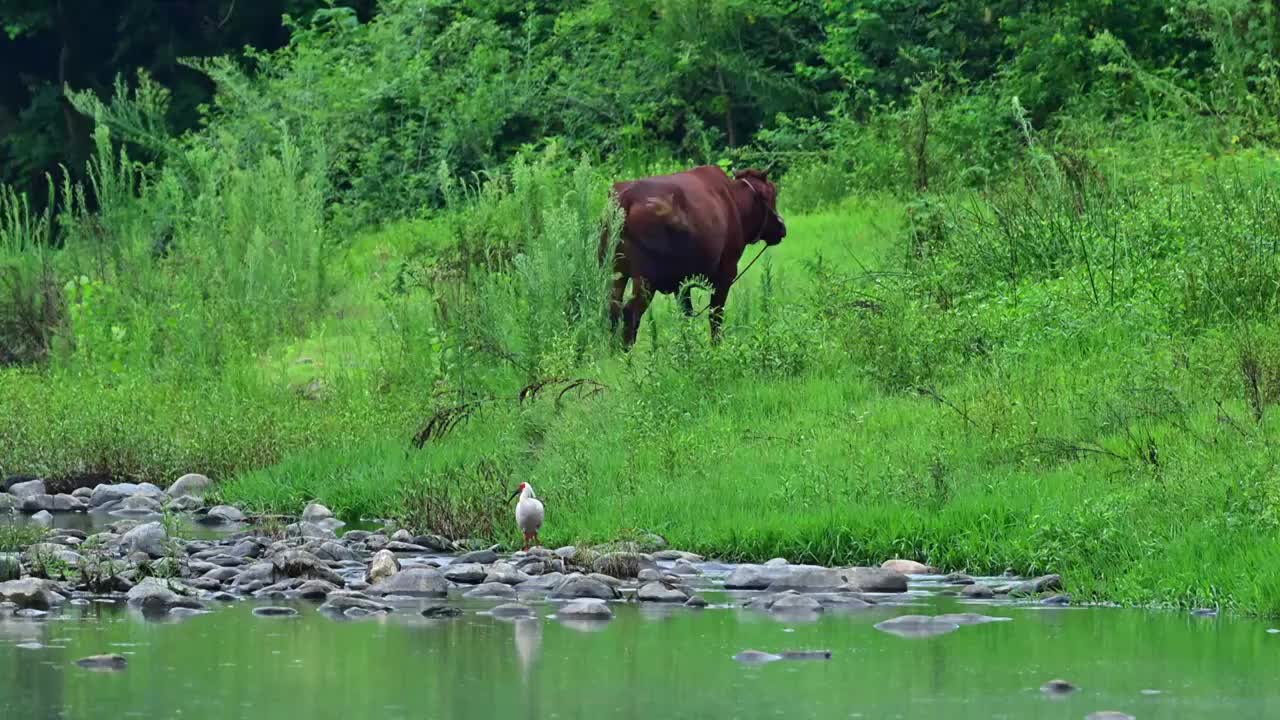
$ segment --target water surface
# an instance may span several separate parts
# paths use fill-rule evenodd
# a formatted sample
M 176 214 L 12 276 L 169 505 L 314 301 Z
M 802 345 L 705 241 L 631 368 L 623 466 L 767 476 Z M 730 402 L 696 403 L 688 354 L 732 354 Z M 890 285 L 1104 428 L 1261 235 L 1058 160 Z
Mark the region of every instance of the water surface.
M 70 607 L 43 620 L 0 617 L 0 686 L 7 719 L 182 718 L 192 720 L 240 718 L 402 718 L 594 720 L 600 718 L 1079 718 L 1098 710 L 1121 710 L 1142 719 L 1206 717 L 1280 718 L 1279 639 L 1260 621 L 1193 617 L 1180 612 L 963 604 L 952 598 L 920 596 L 912 605 L 827 614 L 813 621 L 784 620 L 752 610 L 615 605 L 616 617 L 606 625 L 580 626 L 553 619 L 555 604 L 537 602 L 538 620 L 510 622 L 480 614 L 497 603 L 450 599 L 467 612 L 459 619 L 427 620 L 419 615 L 420 603 L 403 604 L 389 617 L 334 621 L 303 602 L 298 618 L 254 617 L 255 601 L 222 606 L 209 614 L 157 622 L 115 603 Z M 938 638 L 908 639 L 880 632 L 873 625 L 894 615 L 976 612 L 1013 618 L 1011 622 L 967 626 Z M 744 649 L 768 651 L 823 649 L 833 652 L 829 661 L 785 661 L 750 667 L 731 658 Z M 130 665 L 119 673 L 90 672 L 73 665 L 77 658 L 104 653 L 123 653 Z M 1052 677 L 1070 680 L 1082 689 L 1064 699 L 1048 699 L 1038 688 Z M 710 592 L 712 602 L 726 602 L 729 596 Z

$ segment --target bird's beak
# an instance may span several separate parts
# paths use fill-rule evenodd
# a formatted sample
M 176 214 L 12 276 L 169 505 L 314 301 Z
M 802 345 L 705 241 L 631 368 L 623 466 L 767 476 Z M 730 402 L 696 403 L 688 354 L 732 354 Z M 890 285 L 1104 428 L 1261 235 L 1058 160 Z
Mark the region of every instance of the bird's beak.
M 507 499 L 509 503 L 511 499 L 515 499 L 520 494 L 520 490 L 518 488 L 517 490 L 513 492 L 511 496 Z

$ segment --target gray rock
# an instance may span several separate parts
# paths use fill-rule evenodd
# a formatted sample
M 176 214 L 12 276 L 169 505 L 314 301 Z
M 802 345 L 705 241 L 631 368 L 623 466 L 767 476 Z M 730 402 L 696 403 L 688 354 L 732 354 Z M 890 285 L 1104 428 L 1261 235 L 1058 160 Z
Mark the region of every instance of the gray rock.
M 789 563 L 787 559 L 780 557 L 776 557 L 767 561 L 763 564 L 767 567 L 779 567 L 788 565 Z
M 328 567 L 324 562 L 311 553 L 298 549 L 283 552 L 272 559 L 272 563 L 276 574 L 289 578 L 303 578 L 324 580 L 340 587 L 344 585 L 345 581 Z
M 126 551 L 130 553 L 137 552 L 144 553 L 152 558 L 162 557 L 168 553 L 168 536 L 165 527 L 159 522 L 152 522 L 140 525 L 125 533 L 122 539 L 122 545 Z
M 229 567 L 218 567 L 208 571 L 200 577 L 212 579 L 221 583 L 226 583 L 232 581 L 242 573 L 237 568 Z
M 612 600 L 620 597 L 618 591 L 612 587 L 596 579 L 576 574 L 566 577 L 550 591 L 549 597 L 559 599 L 566 599 L 589 598 L 603 600 Z M 525 589 L 522 584 L 521 589 Z
M 53 522 L 53 517 L 49 511 L 45 510 L 42 510 L 32 515 L 31 518 L 32 523 L 42 527 L 51 527 Z
M 232 506 L 224 505 L 220 505 L 212 508 L 203 517 L 202 521 L 211 524 L 235 524 L 244 522 L 246 518 L 240 510 Z
M 484 582 L 489 583 L 493 582 L 511 585 L 517 585 L 530 579 L 529 575 L 518 570 L 509 564 L 505 563 L 497 563 L 489 568 L 484 578 Z
M 904 615 L 876 624 L 875 628 L 884 632 L 906 638 L 920 638 L 931 637 L 949 633 L 958 630 L 960 626 L 954 623 L 945 622 L 931 616 L 911 615 Z
M 74 512 L 83 511 L 86 507 L 86 503 L 82 500 L 72 495 L 63 493 L 53 496 L 53 506 L 52 510 L 56 512 Z
M 54 502 L 53 497 L 47 494 L 29 494 L 18 497 L 19 503 L 19 510 L 25 513 L 32 514 L 43 511 L 47 512 L 54 510 Z
M 613 616 L 613 612 L 603 600 L 592 598 L 582 598 L 571 601 L 560 607 L 556 612 L 556 617 L 564 619 L 595 620 L 610 620 Z
M 1086 716 L 1085 720 L 1135 720 L 1134 716 L 1118 711 L 1101 711 L 1091 713 Z
M 477 563 L 483 565 L 491 564 L 497 562 L 499 558 L 496 552 L 490 549 L 484 549 L 465 553 L 454 560 L 453 563 L 458 564 Z
M 793 565 L 786 568 L 787 572 L 780 578 L 768 586 L 767 590 L 771 592 L 782 592 L 788 590 L 795 590 L 803 592 L 824 591 L 831 591 L 846 585 L 846 576 L 837 570 L 815 566 L 801 566 Z
M 650 582 L 640 587 L 637 592 L 637 599 L 642 602 L 685 603 L 690 599 L 690 595 L 679 588 L 667 586 L 660 582 Z
M 337 562 L 345 562 L 358 561 L 359 557 L 356 552 L 340 543 L 335 541 L 327 541 L 322 543 L 316 551 L 316 555 L 323 560 Z
M 249 538 L 236 543 L 232 548 L 226 551 L 226 555 L 239 559 L 260 558 L 264 549 L 264 544 L 257 539 Z
M 448 592 L 449 583 L 442 574 L 433 568 L 415 567 L 402 570 L 394 575 L 371 586 L 367 592 L 372 595 L 402 595 L 418 597 L 445 597 Z
M 850 610 L 857 610 L 874 607 L 874 604 L 854 593 L 840 592 L 836 593 L 820 593 L 808 595 L 827 609 Z
M 1044 599 L 1040 601 L 1041 605 L 1060 607 L 1069 606 L 1071 603 L 1071 599 L 1070 595 L 1064 594 L 1057 594 Z
M 351 610 L 361 610 L 366 614 L 391 612 L 393 608 L 357 594 L 333 593 L 324 604 L 319 607 L 317 611 L 330 615 L 344 615 Z
M 515 599 L 516 593 L 509 585 L 493 582 L 486 582 L 464 593 L 464 597 L 471 599 Z
M 993 598 L 995 594 L 991 587 L 980 583 L 976 583 L 971 585 L 967 585 L 961 589 L 960 594 L 963 597 L 975 599 L 988 599 Z
M 1010 595 L 1036 595 L 1048 592 L 1060 591 L 1062 587 L 1060 576 L 1055 574 L 1041 576 L 1033 579 L 1013 584 L 1009 592 Z
M 854 568 L 846 573 L 850 588 L 859 592 L 882 593 L 898 593 L 907 591 L 908 583 L 908 578 L 902 573 L 882 568 Z
M 127 661 L 125 657 L 117 654 L 112 654 L 108 655 L 99 655 L 82 658 L 76 661 L 76 665 L 85 669 L 97 671 L 109 671 L 116 672 L 121 671 L 127 668 Z
M 650 556 L 641 553 L 627 552 L 610 552 L 596 558 L 592 564 L 593 572 L 611 576 L 615 578 L 623 579 L 636 578 L 639 572 L 644 569 L 656 569 L 656 564 Z
M 411 543 L 393 540 L 385 545 L 383 549 L 391 552 L 403 554 L 425 554 L 430 552 L 429 548 Z
M 639 572 L 636 579 L 641 583 L 661 581 L 666 576 L 662 571 L 655 569 L 644 569 Z
M 89 507 L 98 508 L 122 501 L 126 498 L 139 495 L 150 497 L 158 502 L 162 502 L 167 497 L 164 492 L 154 485 L 149 483 L 134 484 L 130 483 L 122 483 L 113 485 L 101 484 L 94 488 L 89 500 Z
M 791 573 L 790 566 L 785 565 L 740 565 L 733 570 L 725 580 L 724 585 L 725 589 L 763 590 L 786 577 Z
M 0 513 L 12 513 L 18 507 L 19 501 L 15 496 L 7 493 L 0 492 Z
M 73 490 L 72 495 L 77 498 L 83 500 L 87 503 L 91 497 L 93 492 L 92 488 L 80 487 Z
M 399 562 L 391 551 L 384 549 L 374 554 L 370 567 L 366 575 L 366 580 L 371 584 L 375 584 L 400 572 L 401 566 Z
M 41 480 L 32 480 L 30 481 L 17 483 L 11 486 L 8 490 L 8 494 L 12 495 L 20 501 L 24 498 L 32 496 L 43 495 L 47 495 L 47 491 L 45 483 Z
M 398 542 L 408 544 L 413 544 L 413 535 L 407 529 L 402 529 L 395 531 L 390 537 L 391 542 Z
M 566 546 L 555 549 L 554 554 L 563 560 L 569 560 L 575 557 L 577 553 L 577 548 L 574 546 Z
M 769 606 L 769 612 L 779 614 L 794 614 L 817 613 L 823 612 L 824 608 L 821 603 L 809 596 L 791 592 L 785 592 L 779 594 Z
M 521 592 L 548 592 L 552 591 L 564 581 L 566 576 L 558 572 L 553 572 L 534 577 L 519 585 L 518 588 Z
M 41 610 L 33 608 L 24 608 L 14 612 L 14 616 L 24 618 L 41 618 L 49 615 L 48 611 Z
M 330 509 L 323 505 L 318 503 L 310 503 L 303 509 L 302 518 L 304 522 L 318 523 L 324 520 L 331 519 L 334 515 Z
M 167 495 L 173 499 L 186 497 L 203 498 L 212 485 L 212 481 L 204 475 L 195 473 L 188 473 L 177 479 L 167 490 Z
M 63 595 L 59 594 L 57 585 L 47 580 L 28 578 L 0 583 L 0 600 L 13 604 L 19 608 L 27 608 L 39 610 L 48 610 L 60 604 L 64 601 Z
M 163 513 L 163 507 L 159 501 L 145 495 L 134 495 L 125 498 L 116 505 L 110 512 L 115 515 L 126 516 L 134 516 L 157 515 Z
M 332 593 L 339 589 L 337 585 L 323 580 L 307 580 L 292 591 L 286 596 L 311 601 L 320 601 L 324 600 Z
M 671 569 L 671 573 L 678 575 L 703 575 L 702 570 L 689 561 L 684 559 L 678 559 L 673 565 Z
M 172 512 L 185 513 L 192 513 L 197 511 L 203 507 L 203 500 L 195 496 L 189 495 L 184 495 L 170 501 L 167 505 L 167 509 Z
M 289 607 L 268 606 L 255 608 L 252 612 L 255 616 L 266 617 L 290 617 L 299 615 L 297 610 Z
M 615 577 L 604 574 L 592 572 L 592 573 L 587 574 L 587 577 L 597 580 L 615 589 L 620 589 L 623 585 L 623 581 Z
M 187 582 L 193 589 L 209 592 L 215 592 L 220 591 L 222 587 L 222 583 L 215 579 L 201 576 Z
M 489 611 L 493 617 L 507 618 L 534 617 L 535 613 L 533 609 L 529 606 L 517 603 L 507 603 L 498 606 Z
M 389 540 L 386 536 L 382 534 L 375 533 L 369 535 L 364 538 L 364 542 L 367 548 L 372 551 L 376 551 L 384 548 L 388 544 Z
M 708 602 L 700 595 L 696 594 L 692 596 L 684 603 L 685 607 L 694 608 L 704 608 L 708 606 Z
M 661 550 L 656 552 L 652 555 L 655 560 L 664 561 L 684 561 L 690 563 L 699 563 L 705 561 L 702 556 L 692 553 L 676 550 Z
M 307 539 L 336 540 L 337 536 L 334 530 L 317 523 L 306 522 L 304 521 L 286 526 L 286 536 L 291 537 L 299 537 Z
M 944 582 L 955 585 L 973 585 L 976 581 L 970 576 L 963 573 L 952 573 L 944 577 Z
M 432 552 L 449 552 L 452 548 L 452 543 L 445 538 L 438 535 L 422 535 L 413 537 L 411 542 L 416 545 L 428 548 Z
M 446 567 L 444 571 L 444 577 L 450 581 L 462 584 L 478 584 L 484 582 L 487 574 L 483 566 L 477 563 L 453 563 Z
M 156 578 L 145 578 L 127 593 L 126 598 L 129 605 L 147 611 L 166 612 L 176 608 L 204 609 L 203 603 L 191 596 L 189 589 L 177 584 L 160 580 Z

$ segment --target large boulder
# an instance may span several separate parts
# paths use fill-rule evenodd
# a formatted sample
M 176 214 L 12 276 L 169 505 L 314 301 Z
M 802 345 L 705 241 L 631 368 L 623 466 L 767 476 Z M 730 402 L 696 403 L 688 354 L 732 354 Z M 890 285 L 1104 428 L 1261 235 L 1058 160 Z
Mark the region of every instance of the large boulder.
M 45 484 L 42 480 L 32 480 L 30 481 L 16 483 L 9 487 L 8 493 L 20 500 L 23 498 L 34 495 L 47 495 L 47 490 Z
M 793 566 L 787 565 L 739 565 L 725 579 L 724 585 L 725 589 L 763 590 L 786 578 L 792 570 Z
M 58 494 L 52 497 L 52 511 L 59 512 L 66 512 L 81 511 L 85 509 L 85 501 L 80 498 L 67 494 Z
M 121 483 L 112 485 L 103 484 L 95 487 L 89 500 L 89 508 L 99 508 L 122 501 L 126 498 L 139 495 L 149 497 L 159 502 L 163 502 L 167 497 L 163 491 L 155 485 L 148 483 L 135 484 L 131 483 Z
M 516 593 L 509 585 L 498 583 L 483 583 L 465 593 L 463 597 L 474 599 L 515 599 Z
M 112 508 L 111 514 L 122 516 L 135 516 L 158 515 L 163 513 L 163 507 L 159 501 L 154 498 L 144 495 L 134 495 L 125 498 Z
M 556 611 L 556 617 L 564 619 L 589 620 L 597 620 L 604 621 L 613 618 L 613 613 L 607 603 L 602 600 L 590 598 L 582 598 L 565 604 Z
M 850 588 L 858 592 L 881 593 L 898 593 L 907 591 L 908 579 L 904 574 L 892 570 L 881 568 L 854 568 L 845 572 Z
M 317 503 L 310 503 L 304 509 L 302 516 L 302 520 L 306 522 L 317 523 L 334 517 L 332 511 L 324 505 Z
M 831 591 L 846 585 L 846 576 L 837 570 L 818 566 L 802 565 L 785 566 L 786 572 L 766 588 L 771 592 L 780 592 L 791 590 L 806 592 L 818 592 Z
M 690 595 L 681 589 L 658 582 L 650 582 L 638 588 L 637 599 L 642 602 L 683 603 L 689 600 Z
M 127 553 L 141 552 L 153 558 L 163 557 L 167 554 L 168 546 L 168 536 L 164 526 L 159 521 L 139 525 L 126 533 L 123 537 L 121 543 Z
M 191 497 L 202 498 L 212 485 L 212 481 L 204 475 L 196 473 L 188 473 L 177 479 L 167 490 L 167 495 L 171 498 Z
M 11 580 L 0 584 L 0 601 L 12 602 L 20 609 L 32 609 L 46 611 L 63 602 L 64 598 L 58 593 L 56 585 L 50 581 L 41 579 L 30 578 L 19 580 Z
M 53 496 L 46 494 L 30 494 L 19 497 L 19 510 L 25 513 L 32 514 L 44 511 L 46 512 L 54 510 L 54 501 Z
M 450 581 L 461 584 L 478 584 L 484 582 L 487 574 L 483 566 L 477 563 L 453 563 L 446 567 L 444 571 L 444 577 Z
M 591 577 L 575 574 L 566 577 L 549 593 L 549 597 L 556 599 L 571 599 L 592 598 L 602 600 L 608 600 L 617 599 L 620 595 L 617 590 L 605 583 Z M 525 583 L 521 585 L 522 589 L 530 583 Z
M 402 595 L 418 597 L 444 597 L 448 594 L 449 583 L 442 574 L 433 568 L 415 567 L 403 570 L 373 585 L 367 590 L 368 594 L 376 596 L 395 595 Z
M 11 513 L 19 506 L 19 500 L 14 496 L 7 493 L 0 492 L 0 513 Z
M 329 582 L 337 586 L 341 586 L 345 584 L 344 580 L 315 555 L 304 550 L 294 549 L 276 555 L 272 560 L 272 564 L 277 577 L 318 579 Z
M 370 567 L 366 575 L 366 581 L 371 584 L 375 584 L 396 574 L 401 568 L 400 563 L 392 552 L 384 549 L 374 554 Z
M 335 540 L 337 536 L 334 530 L 317 523 L 303 521 L 289 525 L 285 527 L 287 537 L 300 537 L 306 539 Z
M 459 564 L 476 563 L 484 565 L 491 564 L 497 562 L 499 558 L 496 552 L 491 549 L 485 549 L 464 553 L 454 560 L 454 564 Z

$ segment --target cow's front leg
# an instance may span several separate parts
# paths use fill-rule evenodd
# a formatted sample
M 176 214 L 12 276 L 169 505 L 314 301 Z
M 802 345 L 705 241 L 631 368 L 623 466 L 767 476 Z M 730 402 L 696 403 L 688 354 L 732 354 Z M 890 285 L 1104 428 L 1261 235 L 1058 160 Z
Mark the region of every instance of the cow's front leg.
M 609 310 L 610 330 L 611 334 L 616 333 L 618 325 L 623 315 L 623 299 L 628 278 L 624 272 L 615 266 L 615 277 L 611 284 L 609 296 Z

